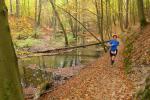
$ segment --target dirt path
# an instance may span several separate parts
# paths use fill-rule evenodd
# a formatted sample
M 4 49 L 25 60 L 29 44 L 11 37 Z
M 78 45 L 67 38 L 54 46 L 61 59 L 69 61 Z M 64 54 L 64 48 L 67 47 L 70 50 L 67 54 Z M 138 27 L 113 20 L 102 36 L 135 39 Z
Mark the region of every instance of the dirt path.
M 124 71 L 123 64 L 123 58 L 122 53 L 123 49 L 123 45 L 121 44 L 120 48 L 119 46 L 119 51 L 120 51 L 117 57 L 117 62 L 114 67 L 110 65 L 109 56 L 109 54 L 105 54 L 102 58 L 98 59 L 95 63 L 88 66 L 82 70 L 80 72 L 77 76 L 71 79 L 63 85 L 59 87 L 58 88 L 58 89 L 54 91 L 49 94 L 45 95 L 42 99 L 43 100 L 131 100 L 131 96 L 133 88 L 132 82 L 129 80 L 128 80 L 126 75 Z

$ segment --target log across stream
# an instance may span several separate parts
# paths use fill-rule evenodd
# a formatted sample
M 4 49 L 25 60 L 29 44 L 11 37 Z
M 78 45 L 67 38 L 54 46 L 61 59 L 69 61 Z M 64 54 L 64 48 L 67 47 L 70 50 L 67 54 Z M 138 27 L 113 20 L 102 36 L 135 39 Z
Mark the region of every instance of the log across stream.
M 34 53 L 49 53 L 54 52 L 52 53 L 57 52 L 69 50 L 81 48 L 85 48 L 90 46 L 101 45 L 101 43 L 92 43 L 90 44 L 80 45 L 76 46 L 72 46 L 68 47 L 60 48 L 53 49 L 44 51 L 37 51 Z M 107 42 L 106 40 L 105 43 Z

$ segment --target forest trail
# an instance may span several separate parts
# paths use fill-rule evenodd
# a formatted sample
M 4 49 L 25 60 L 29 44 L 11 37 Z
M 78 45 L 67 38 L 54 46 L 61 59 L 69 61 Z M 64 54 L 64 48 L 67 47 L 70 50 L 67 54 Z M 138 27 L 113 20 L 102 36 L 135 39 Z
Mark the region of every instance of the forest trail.
M 57 89 L 50 93 L 45 95 L 40 99 L 45 100 L 131 100 L 133 89 L 133 85 L 131 81 L 129 80 L 128 79 L 123 66 L 123 51 L 124 47 L 122 43 L 119 48 L 119 52 L 116 61 L 117 59 L 117 63 L 113 66 L 110 65 L 109 54 L 104 54 L 104 56 L 100 58 L 94 63 L 88 66 L 80 71 L 79 75 L 78 75 L 66 82 L 67 83 L 63 85 L 58 87 Z

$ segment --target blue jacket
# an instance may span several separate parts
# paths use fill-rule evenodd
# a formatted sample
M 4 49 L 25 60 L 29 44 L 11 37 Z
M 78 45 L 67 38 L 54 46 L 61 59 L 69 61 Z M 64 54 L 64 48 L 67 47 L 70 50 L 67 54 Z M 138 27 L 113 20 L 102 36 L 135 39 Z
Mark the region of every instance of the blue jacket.
M 118 46 L 119 46 L 119 41 L 113 39 L 109 41 L 110 46 L 111 44 L 110 50 L 112 51 L 116 51 Z

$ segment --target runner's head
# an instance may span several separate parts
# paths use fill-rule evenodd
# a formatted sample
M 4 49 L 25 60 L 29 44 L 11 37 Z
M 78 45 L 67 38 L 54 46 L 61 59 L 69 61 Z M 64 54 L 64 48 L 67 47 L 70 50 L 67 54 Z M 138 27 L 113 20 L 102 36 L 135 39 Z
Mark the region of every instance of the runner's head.
M 118 37 L 118 35 L 116 34 L 114 34 L 112 35 L 113 39 L 117 39 Z

